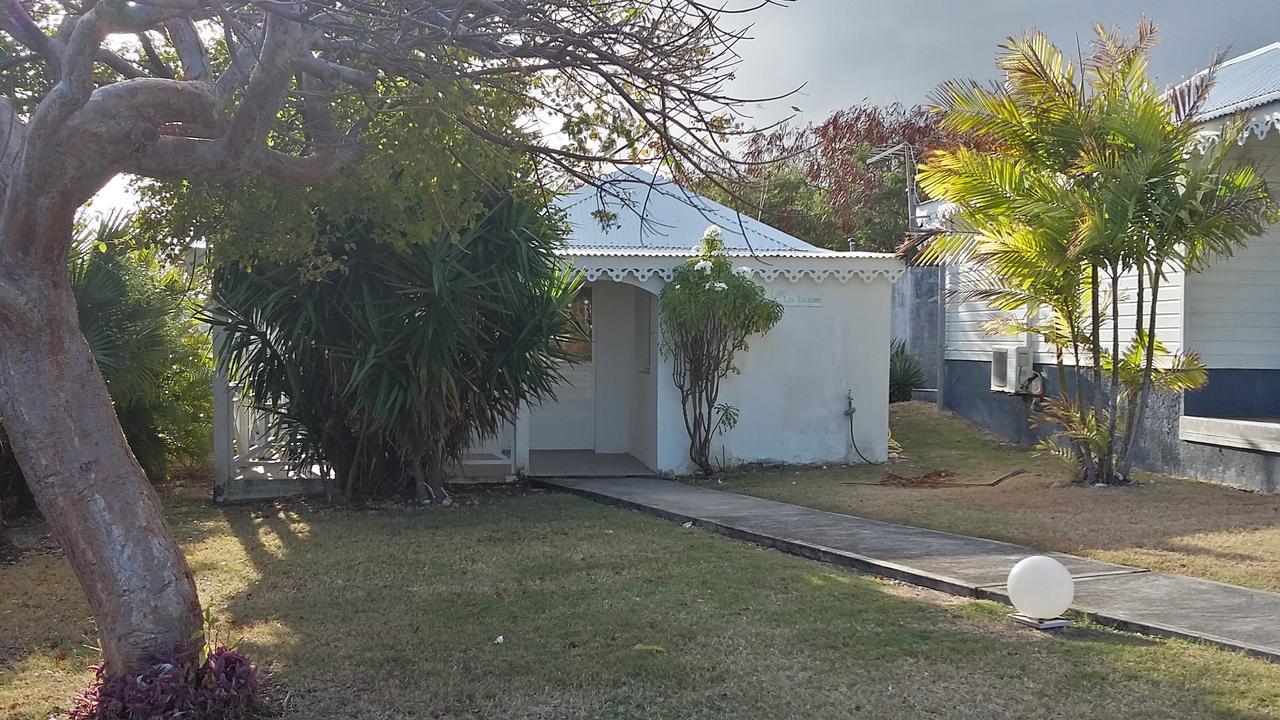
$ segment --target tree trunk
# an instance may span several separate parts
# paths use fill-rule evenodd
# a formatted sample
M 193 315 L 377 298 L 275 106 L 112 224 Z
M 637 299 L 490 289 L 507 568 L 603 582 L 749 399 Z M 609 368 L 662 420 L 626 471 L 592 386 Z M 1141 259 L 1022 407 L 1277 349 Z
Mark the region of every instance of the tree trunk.
M 424 504 L 430 502 L 431 496 L 424 467 L 425 460 L 421 459 L 416 459 L 411 461 L 412 470 L 414 478 L 415 498 L 418 502 Z
M 419 479 L 418 500 L 423 501 L 436 501 L 445 502 L 450 500 L 450 496 L 445 486 L 447 479 L 447 474 L 445 470 L 444 453 L 438 448 L 423 461 L 416 464 L 420 469 L 425 462 L 425 472 Z
M 1090 270 L 1091 285 L 1090 292 L 1091 314 L 1090 347 L 1092 379 L 1092 405 L 1093 418 L 1096 422 L 1101 417 L 1103 404 L 1102 369 L 1101 361 L 1102 351 L 1100 336 L 1100 325 L 1102 320 L 1100 308 L 1100 291 L 1098 265 L 1093 263 Z M 1090 469 L 1089 485 L 1098 482 L 1102 471 L 1101 466 Z M 1101 459 L 1091 442 L 1088 447 L 1100 463 Z M 1085 412 L 1082 406 L 1081 413 Z
M 1146 408 L 1152 388 L 1152 379 L 1154 368 L 1154 350 L 1159 294 L 1161 286 L 1160 269 L 1164 267 L 1164 259 L 1158 259 L 1151 280 L 1151 290 L 1152 296 L 1147 323 L 1145 328 L 1147 344 L 1145 348 L 1142 371 L 1142 378 L 1133 419 L 1124 438 L 1119 471 L 1123 477 L 1127 478 L 1132 468 L 1131 453 L 1135 439 L 1144 421 Z
M 158 498 L 127 445 L 107 390 L 80 330 L 65 262 L 38 270 L 9 256 L 0 260 L 0 406 L 12 448 L 38 506 L 60 542 L 87 595 L 102 641 L 102 651 L 109 673 L 137 670 L 156 658 L 168 658 L 199 645 L 200 605 L 190 569 L 166 526 Z M 50 224 L 65 237 L 39 239 L 70 245 L 71 222 Z
M 1107 391 L 1107 428 L 1106 433 L 1107 451 L 1104 456 L 1103 469 L 1100 475 L 1101 481 L 1107 484 L 1120 484 L 1123 480 L 1116 475 L 1118 446 L 1117 439 L 1117 424 L 1119 409 L 1120 380 L 1119 375 L 1121 361 L 1120 354 L 1120 299 L 1119 288 L 1120 270 L 1118 265 L 1113 264 L 1110 269 L 1111 291 L 1112 295 L 1111 308 L 1111 368 Z

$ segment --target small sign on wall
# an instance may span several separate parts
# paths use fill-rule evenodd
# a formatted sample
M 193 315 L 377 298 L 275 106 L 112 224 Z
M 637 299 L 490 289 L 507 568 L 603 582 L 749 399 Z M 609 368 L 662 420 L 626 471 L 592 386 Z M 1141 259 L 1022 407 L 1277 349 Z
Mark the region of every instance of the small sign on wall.
M 821 291 L 815 290 L 797 293 L 791 292 L 776 292 L 772 294 L 772 299 L 786 307 L 823 307 L 823 299 Z

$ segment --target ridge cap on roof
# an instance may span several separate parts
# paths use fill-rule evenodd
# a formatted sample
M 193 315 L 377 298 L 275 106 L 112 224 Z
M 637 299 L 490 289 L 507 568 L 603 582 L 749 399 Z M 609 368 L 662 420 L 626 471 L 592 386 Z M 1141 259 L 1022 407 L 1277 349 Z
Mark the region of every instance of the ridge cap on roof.
M 1280 49 L 1280 40 L 1260 47 L 1248 52 L 1225 60 L 1217 66 L 1219 70 L 1257 57 L 1271 51 Z M 1206 66 L 1194 72 L 1190 75 L 1174 83 L 1171 87 L 1177 87 L 1183 85 L 1192 80 L 1203 75 L 1210 69 Z
M 897 256 L 893 253 L 870 251 L 837 251 L 825 250 L 821 253 L 808 253 L 790 250 L 765 250 L 752 252 L 744 249 L 726 249 L 726 256 L 740 258 L 783 258 L 801 260 L 859 259 L 882 260 L 896 260 Z M 557 248 L 556 253 L 563 256 L 615 256 L 660 258 L 693 257 L 697 255 L 690 250 L 678 248 L 646 248 L 582 245 Z
M 751 237 L 757 237 L 764 241 L 785 247 L 787 251 L 821 256 L 834 251 L 809 243 L 782 230 L 724 205 L 702 194 L 683 186 L 671 178 L 662 176 L 636 165 L 623 165 L 597 178 L 599 182 L 629 182 L 648 186 L 666 201 L 681 203 L 703 215 L 709 223 L 740 236 L 749 248 L 752 244 Z M 567 211 L 588 200 L 600 190 L 590 185 L 584 185 L 563 196 L 561 209 Z M 622 206 L 636 216 L 640 215 L 629 203 L 621 202 Z M 567 202 L 574 195 L 580 196 Z
M 1258 59 L 1280 50 L 1280 40 L 1262 46 L 1222 62 L 1217 68 L 1219 74 L 1210 90 L 1204 108 L 1195 118 L 1195 123 L 1207 123 L 1224 116 L 1265 106 L 1280 96 L 1280 83 L 1273 83 L 1269 86 L 1253 77 L 1257 73 L 1245 63 L 1254 62 L 1274 63 L 1272 59 L 1262 61 Z M 1185 86 L 1199 78 L 1203 78 L 1210 68 L 1206 67 L 1173 84 L 1167 92 Z M 1242 66 L 1239 70 L 1231 68 L 1238 65 Z M 1228 82 L 1223 82 L 1225 75 Z
M 1226 60 L 1218 67 L 1226 67 L 1242 61 L 1248 60 L 1271 51 L 1280 49 L 1280 41 L 1274 42 L 1238 56 Z M 1201 73 L 1205 72 L 1202 69 Z

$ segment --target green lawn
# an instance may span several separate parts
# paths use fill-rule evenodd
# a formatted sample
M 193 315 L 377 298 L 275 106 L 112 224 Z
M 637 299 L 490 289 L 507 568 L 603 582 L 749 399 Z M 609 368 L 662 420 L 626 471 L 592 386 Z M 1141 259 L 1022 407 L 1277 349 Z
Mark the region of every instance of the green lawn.
M 1141 486 L 1122 488 L 1072 487 L 1069 466 L 1056 458 L 1041 457 L 1025 447 L 1005 444 L 965 421 L 923 402 L 891 404 L 890 423 L 893 436 L 903 447 L 906 458 L 887 465 L 746 473 L 722 479 L 721 489 L 882 520 L 1007 541 L 1111 561 L 1280 591 L 1280 496 L 1253 494 L 1213 484 L 1140 473 Z M 1028 472 L 991 487 L 908 487 L 879 484 L 889 472 L 901 478 L 915 478 L 937 470 L 947 471 L 949 483 L 988 483 L 1020 468 Z
M 1280 718 L 1280 666 L 1212 648 L 1085 627 L 1055 637 L 1016 627 L 1003 618 L 1004 608 L 892 584 L 566 495 L 491 496 L 453 509 L 360 511 L 216 509 L 185 501 L 172 505 L 172 520 L 189 554 L 205 601 L 230 634 L 274 675 L 287 717 L 314 720 L 365 718 L 895 718 Z M 87 681 L 93 631 L 82 596 L 63 559 L 46 553 L 0 568 L 0 715 L 43 719 Z

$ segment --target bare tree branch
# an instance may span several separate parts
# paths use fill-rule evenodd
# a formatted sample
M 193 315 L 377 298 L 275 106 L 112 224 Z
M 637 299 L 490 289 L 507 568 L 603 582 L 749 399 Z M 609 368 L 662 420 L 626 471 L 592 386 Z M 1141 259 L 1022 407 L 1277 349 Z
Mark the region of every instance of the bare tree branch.
M 361 144 L 353 135 L 328 126 L 333 116 L 319 106 L 343 102 L 345 85 L 384 111 L 428 106 L 441 94 L 473 98 L 467 102 L 482 108 L 491 92 L 525 94 L 529 106 L 566 121 L 566 127 L 607 127 L 609 137 L 513 135 L 486 128 L 481 114 L 463 113 L 455 120 L 482 139 L 537 156 L 570 177 L 591 183 L 603 164 L 639 163 L 692 172 L 728 189 L 721 178 L 741 181 L 728 139 L 743 133 L 731 120 L 744 101 L 723 91 L 739 58 L 732 47 L 747 31 L 722 29 L 723 18 L 738 13 L 693 0 L 522 0 L 514 3 L 485 0 L 391 0 L 387 2 L 319 0 L 99 0 L 78 10 L 70 4 L 57 38 L 45 36 L 15 0 L 4 0 L 0 26 L 19 38 L 41 59 L 62 64 L 62 77 L 41 105 L 38 129 L 77 114 L 77 129 L 93 128 L 99 140 L 132 144 L 117 158 L 134 171 L 153 168 L 165 178 L 213 171 L 218 177 L 261 174 L 307 183 L 348 163 Z M 158 84 L 111 92 L 111 83 L 95 90 L 90 67 L 98 61 L 139 82 L 146 72 L 100 46 L 106 33 L 135 32 L 149 71 L 167 81 L 174 74 L 153 44 L 152 31 L 159 31 L 181 60 L 183 81 L 213 83 L 212 89 L 171 95 Z M 306 148 L 295 163 L 268 148 L 272 135 L 286 132 L 279 119 L 289 104 L 297 105 Z M 196 20 L 221 28 L 230 65 L 214 80 L 205 39 L 196 28 Z M 183 173 L 173 158 L 156 158 L 159 147 L 182 149 L 175 157 L 193 161 L 192 172 Z M 114 107 L 119 117 L 89 122 L 87 115 Z M 141 99 L 128 109 L 113 99 L 117 92 Z M 103 92 L 103 101 L 78 113 L 94 92 Z
M 144 78 L 150 76 L 147 72 L 114 53 L 101 48 L 95 55 L 95 61 L 101 63 L 114 70 L 126 79 Z M 161 77 L 172 77 L 172 73 L 166 69 L 165 73 L 157 75 Z
M 115 0 L 103 0 L 83 16 L 69 19 L 69 24 L 64 24 L 63 28 L 69 28 L 67 43 L 60 53 L 62 75 L 59 81 L 38 108 L 32 123 L 33 140 L 37 132 L 44 133 L 46 126 L 51 130 L 61 123 L 88 100 L 95 87 L 92 68 L 100 50 L 100 44 L 111 29 L 103 19 L 103 9 Z
M 226 125 L 217 110 L 217 100 L 211 83 L 200 83 L 159 78 L 139 78 L 106 86 L 95 92 L 88 103 L 68 121 L 69 128 L 87 139 L 98 141 L 141 143 L 152 142 L 158 138 L 163 127 L 174 124 L 197 127 L 216 134 Z
M 313 55 L 309 55 L 300 59 L 298 67 L 309 75 L 321 80 L 331 87 L 344 83 L 365 92 L 372 92 L 375 84 L 375 76 L 369 73 L 322 59 Z
M 227 181 L 235 177 L 233 165 L 223 146 L 214 140 L 186 137 L 163 136 L 123 158 L 120 171 L 162 180 L 188 180 L 197 179 L 213 182 Z
M 146 32 L 143 32 L 136 35 L 143 49 L 149 64 L 155 72 L 157 76 L 167 79 L 174 79 L 174 75 L 172 71 L 161 57 L 160 57 Z
M 296 185 L 311 185 L 321 181 L 359 158 L 362 150 L 358 143 L 327 146 L 310 155 L 294 156 L 268 149 L 259 162 L 258 167 L 262 173 L 278 181 Z
M 39 56 L 33 53 L 28 53 L 14 56 L 0 64 L 0 73 L 7 72 L 25 64 L 40 60 Z
M 252 69 L 243 90 L 243 97 L 232 121 L 225 141 L 231 152 L 247 153 L 252 146 L 265 143 L 268 134 L 275 124 L 277 114 L 287 95 L 293 74 L 293 65 L 307 50 L 303 27 L 296 22 L 271 13 L 266 19 L 262 43 L 263 49 Z
M 61 55 L 53 46 L 50 38 L 38 27 L 25 8 L 16 0 L 0 0 L 0 28 L 30 50 L 45 59 L 48 64 L 52 76 L 56 79 L 61 75 Z
M 191 18 L 184 17 L 169 20 L 165 24 L 168 38 L 178 55 L 182 66 L 184 80 L 199 81 L 207 80 L 212 76 L 205 47 Z

